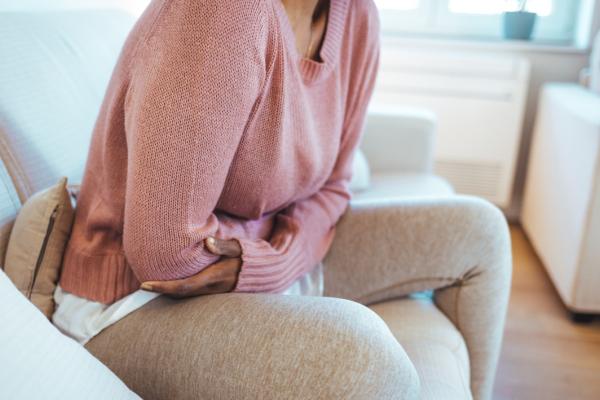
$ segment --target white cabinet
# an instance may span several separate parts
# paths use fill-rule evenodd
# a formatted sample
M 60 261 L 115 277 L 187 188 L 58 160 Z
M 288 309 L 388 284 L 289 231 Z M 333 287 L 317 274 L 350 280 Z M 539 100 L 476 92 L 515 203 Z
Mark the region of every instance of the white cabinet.
M 563 301 L 570 310 L 577 313 L 600 313 L 600 96 L 580 86 L 573 84 L 551 84 L 544 87 L 539 106 L 528 170 L 522 215 L 523 227 L 547 270 Z

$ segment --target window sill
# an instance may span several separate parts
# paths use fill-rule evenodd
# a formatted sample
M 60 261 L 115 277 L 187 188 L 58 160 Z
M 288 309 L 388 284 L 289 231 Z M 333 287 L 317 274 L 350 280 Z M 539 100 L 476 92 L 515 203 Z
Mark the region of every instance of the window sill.
M 470 39 L 419 37 L 403 36 L 383 33 L 382 38 L 382 47 L 388 47 L 405 46 L 412 47 L 449 48 L 474 51 L 485 51 L 508 52 L 569 54 L 579 55 L 588 53 L 590 49 L 570 45 L 544 42 L 494 39 Z

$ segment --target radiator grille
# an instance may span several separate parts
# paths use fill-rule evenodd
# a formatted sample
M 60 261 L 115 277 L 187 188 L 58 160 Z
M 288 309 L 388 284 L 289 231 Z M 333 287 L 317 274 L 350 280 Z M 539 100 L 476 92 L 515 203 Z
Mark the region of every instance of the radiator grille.
M 435 173 L 447 179 L 454 187 L 457 193 L 473 195 L 479 196 L 498 203 L 503 203 L 505 199 L 500 199 L 502 172 L 502 164 L 498 163 L 453 161 L 441 160 L 435 162 Z

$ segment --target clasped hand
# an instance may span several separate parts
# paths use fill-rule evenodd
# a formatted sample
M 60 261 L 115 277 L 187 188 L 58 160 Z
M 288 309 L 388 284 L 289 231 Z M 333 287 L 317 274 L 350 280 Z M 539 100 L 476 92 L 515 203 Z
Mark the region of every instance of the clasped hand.
M 232 291 L 236 285 L 242 262 L 241 257 L 241 248 L 239 243 L 236 239 L 224 240 L 211 237 L 205 239 L 205 248 L 213 254 L 223 256 L 220 260 L 194 275 L 187 278 L 168 281 L 146 281 L 141 284 L 142 289 L 159 293 L 165 294 L 171 297 L 178 298 L 197 296 L 207 294 L 223 293 Z

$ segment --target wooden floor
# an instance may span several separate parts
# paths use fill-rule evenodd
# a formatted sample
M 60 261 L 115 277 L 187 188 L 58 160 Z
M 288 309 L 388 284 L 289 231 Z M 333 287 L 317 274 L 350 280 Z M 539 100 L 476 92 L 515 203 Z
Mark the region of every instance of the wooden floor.
M 545 399 L 543 400 L 564 399 L 600 399 L 600 318 L 589 324 L 575 324 L 570 321 L 567 313 L 534 251 L 520 228 L 513 225 L 511 229 L 513 241 L 514 268 L 512 292 L 503 347 L 495 388 L 494 399 L 498 400 Z

